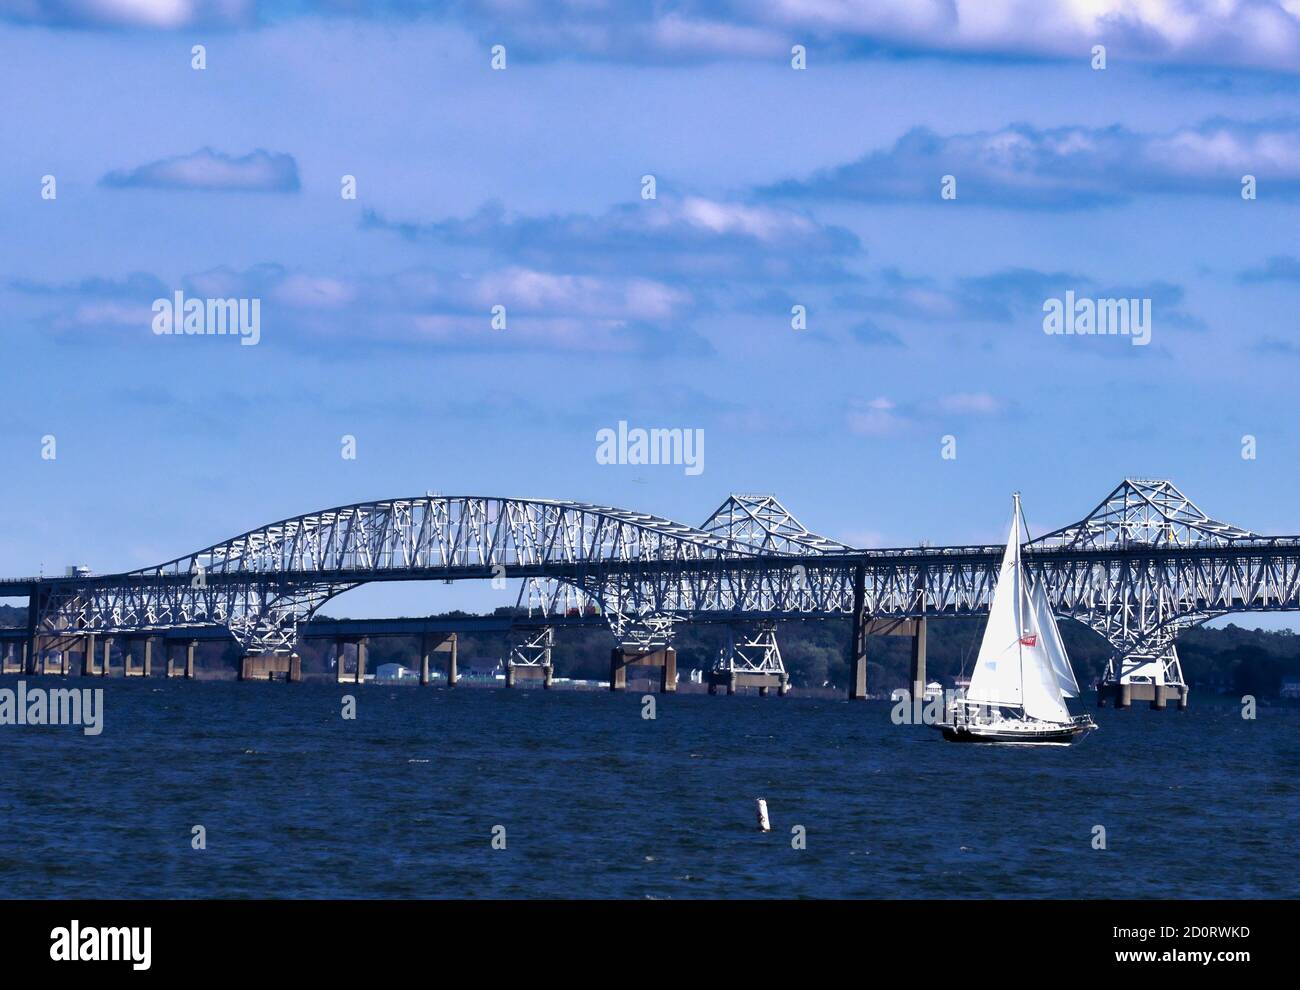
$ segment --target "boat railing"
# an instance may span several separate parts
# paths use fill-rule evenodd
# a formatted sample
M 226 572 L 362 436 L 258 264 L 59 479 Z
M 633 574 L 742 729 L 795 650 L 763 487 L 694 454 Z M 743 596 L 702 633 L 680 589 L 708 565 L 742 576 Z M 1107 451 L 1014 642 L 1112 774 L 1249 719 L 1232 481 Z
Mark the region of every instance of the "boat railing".
M 994 721 L 991 707 L 988 703 L 964 698 L 954 700 L 951 710 L 954 723 L 963 725 L 980 724 L 988 724 Z

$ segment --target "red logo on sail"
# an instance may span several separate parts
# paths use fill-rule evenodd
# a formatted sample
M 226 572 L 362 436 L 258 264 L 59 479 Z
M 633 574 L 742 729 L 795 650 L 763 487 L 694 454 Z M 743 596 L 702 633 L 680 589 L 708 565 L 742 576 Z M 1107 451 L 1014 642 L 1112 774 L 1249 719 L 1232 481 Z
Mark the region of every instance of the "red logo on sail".
M 1037 634 L 1028 634 L 1022 636 L 1020 639 L 1020 644 L 1024 646 L 1035 647 L 1037 639 Z

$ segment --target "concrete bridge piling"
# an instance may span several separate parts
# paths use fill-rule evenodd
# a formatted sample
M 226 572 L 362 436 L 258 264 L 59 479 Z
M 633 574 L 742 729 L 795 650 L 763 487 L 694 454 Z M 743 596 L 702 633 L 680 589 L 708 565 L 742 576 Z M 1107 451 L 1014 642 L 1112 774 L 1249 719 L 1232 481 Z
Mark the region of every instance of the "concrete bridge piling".
M 1121 682 L 1117 683 L 1101 683 L 1098 688 L 1098 707 L 1105 707 L 1108 702 L 1112 702 L 1117 709 L 1128 709 L 1136 702 L 1148 702 L 1152 710 L 1165 710 L 1169 701 L 1175 701 L 1179 711 L 1186 711 L 1189 704 L 1188 696 L 1189 691 L 1186 685 L 1172 684 L 1159 684 L 1139 682 Z
M 507 663 L 505 687 L 512 688 L 517 686 L 521 680 L 541 680 L 543 689 L 551 689 L 553 682 L 553 667 L 549 665 L 538 666 Z
M 771 688 L 776 687 L 779 696 L 787 695 L 790 689 L 788 673 L 772 673 L 731 669 L 710 671 L 708 675 L 708 693 L 715 696 L 720 688 L 725 687 L 727 695 L 735 695 L 740 687 L 756 687 L 760 696 L 769 696 Z
M 174 648 L 182 644 L 170 640 L 165 641 L 166 673 L 166 678 L 181 677 L 188 679 L 194 679 L 195 656 L 198 641 L 192 640 L 184 643 L 185 649 L 185 657 L 183 665 L 178 661 L 174 659 Z
M 659 693 L 671 693 L 676 691 L 676 650 L 671 646 L 643 650 L 632 646 L 617 646 L 611 651 L 610 674 L 610 691 L 625 691 L 627 686 L 627 667 L 632 666 L 651 666 L 660 668 Z
M 152 676 L 152 637 L 146 636 L 139 637 L 131 636 L 125 636 L 123 640 L 122 660 L 123 660 L 123 677 L 143 677 L 147 678 Z M 141 659 L 141 665 L 137 668 L 135 664 L 135 656 L 138 648 Z
M 420 655 L 421 655 L 420 682 L 421 686 L 428 686 L 431 682 L 431 666 L 432 654 L 440 652 L 446 653 L 446 678 L 448 686 L 455 686 L 458 681 L 458 644 L 457 633 L 444 634 L 426 633 L 421 636 Z
M 349 679 L 346 674 L 346 646 L 350 644 L 355 646 L 356 661 L 353 675 L 349 682 L 359 684 L 364 683 L 369 638 L 365 636 L 356 637 L 335 637 L 334 642 L 334 652 L 336 667 L 336 683 L 348 683 Z
M 301 682 L 301 660 L 298 654 L 285 655 L 279 654 L 246 656 L 242 659 L 239 680 L 243 681 L 254 680 L 275 680 L 277 675 L 283 675 L 284 680 L 289 683 Z
M 94 634 L 88 634 L 82 637 L 82 652 L 81 675 L 87 677 L 96 675 L 95 666 L 96 638 Z
M 912 637 L 911 650 L 910 681 L 913 698 L 923 697 L 926 681 L 926 651 L 927 635 L 925 618 L 905 619 L 871 619 L 855 615 L 850 660 L 850 678 L 848 696 L 850 700 L 865 700 L 868 695 L 867 670 L 869 637 L 874 636 L 897 636 L 906 635 Z

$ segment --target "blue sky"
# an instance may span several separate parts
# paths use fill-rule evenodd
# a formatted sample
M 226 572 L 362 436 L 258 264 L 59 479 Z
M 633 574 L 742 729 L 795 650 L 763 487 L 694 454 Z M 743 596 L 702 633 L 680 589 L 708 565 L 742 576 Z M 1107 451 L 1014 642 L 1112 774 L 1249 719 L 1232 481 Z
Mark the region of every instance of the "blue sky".
M 699 523 L 729 491 L 773 491 L 812 529 L 859 546 L 997 540 L 1018 487 L 1035 533 L 1078 519 L 1125 475 L 1171 477 L 1210 514 L 1263 533 L 1299 533 L 1295 381 L 1300 365 L 1300 2 L 980 3 L 577 4 L 264 4 L 175 0 L 0 0 L 0 297 L 4 312 L 2 572 L 20 575 L 82 561 L 103 572 L 152 564 L 285 516 L 358 500 L 437 492 L 580 498 Z M 175 292 L 262 299 L 261 342 L 152 334 L 150 304 Z M 1151 299 L 1152 341 L 1044 334 L 1042 303 L 1066 293 Z M 705 430 L 705 471 L 597 464 L 595 433 L 618 424 Z M 501 604 L 501 593 L 441 585 L 354 591 L 335 612 L 382 614 Z M 808 330 L 791 330 L 791 306 L 807 307 Z M 507 307 L 508 329 L 490 329 L 490 308 Z M 1258 199 L 1241 198 L 1242 175 L 1257 176 Z M 340 458 L 341 436 L 356 437 L 357 460 Z M 807 47 L 807 69 L 791 69 L 793 44 Z M 357 199 L 340 197 L 341 176 L 356 176 Z M 943 436 L 957 437 L 957 459 L 940 458 Z M 505 45 L 507 69 L 490 68 L 494 44 Z M 190 68 L 194 44 L 206 46 L 207 68 Z M 946 174 L 957 178 L 957 199 L 939 198 Z M 645 174 L 656 176 L 657 199 L 640 197 Z M 41 198 L 43 176 L 56 177 L 57 198 Z M 41 458 L 43 436 L 56 437 L 57 458 Z M 1106 45 L 1106 69 L 1089 65 L 1097 43 Z M 1256 437 L 1257 458 L 1241 458 L 1245 434 Z

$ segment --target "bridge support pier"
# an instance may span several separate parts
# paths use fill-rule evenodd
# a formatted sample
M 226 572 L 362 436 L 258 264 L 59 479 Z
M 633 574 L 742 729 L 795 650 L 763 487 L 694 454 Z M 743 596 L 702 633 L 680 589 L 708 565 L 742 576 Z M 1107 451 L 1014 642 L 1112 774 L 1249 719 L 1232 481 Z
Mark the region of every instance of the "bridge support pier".
M 755 687 L 760 696 L 767 696 L 774 686 L 783 697 L 789 691 L 789 677 L 782 661 L 774 623 L 762 623 L 757 630 L 751 630 L 738 637 L 736 627 L 728 626 L 726 644 L 713 668 L 708 674 L 709 694 L 716 694 L 719 687 L 725 686 L 728 695 L 734 695 L 739 687 Z
M 914 698 L 924 697 L 927 662 L 927 635 L 925 618 L 871 619 L 864 616 L 860 622 L 855 616 L 850 669 L 850 679 L 848 696 L 850 700 L 864 700 L 867 696 L 867 678 L 868 644 L 872 636 L 885 636 L 906 635 L 912 637 L 911 650 L 910 679 Z
M 100 668 L 99 675 L 103 677 L 109 677 L 111 666 L 111 652 L 113 641 L 111 637 L 105 635 L 102 646 L 102 662 Z
M 431 682 L 431 669 L 432 653 L 443 652 L 448 654 L 446 674 L 448 686 L 454 686 L 458 680 L 457 661 L 457 633 L 451 633 L 440 637 L 436 634 L 425 633 L 421 637 L 421 653 L 420 684 L 427 687 Z
M 139 672 L 133 669 L 134 659 L 135 640 L 131 637 L 125 637 L 123 641 L 122 653 L 123 669 L 123 674 L 124 678 L 139 676 Z
M 912 638 L 911 665 L 912 699 L 916 699 L 925 697 L 927 675 L 926 668 L 927 630 L 925 618 L 914 619 L 914 630 Z
M 505 687 L 512 688 L 518 686 L 522 680 L 540 680 L 544 688 L 551 689 L 553 675 L 551 666 L 519 664 L 508 662 L 505 666 Z
M 505 687 L 514 689 L 522 680 L 541 680 L 543 688 L 549 690 L 553 685 L 553 666 L 547 666 L 506 663 L 506 676 Z
M 150 677 L 152 672 L 152 638 L 147 636 L 135 637 L 129 636 L 124 638 L 123 659 L 123 667 L 124 677 Z M 134 668 L 136 648 L 140 648 L 141 664 L 139 668 Z
M 174 657 L 174 647 L 180 645 L 170 640 L 165 640 L 166 675 L 168 679 L 175 677 L 194 678 L 194 664 L 197 642 L 192 640 L 185 643 L 185 658 L 183 663 Z
M 354 638 L 338 638 L 334 640 L 334 647 L 336 670 L 336 683 L 343 683 L 350 682 L 356 684 L 364 684 L 368 645 L 368 637 L 363 636 Z M 346 647 L 349 643 L 354 644 L 356 649 L 356 663 L 354 675 L 349 679 L 346 674 Z
M 33 639 L 29 662 L 30 672 L 33 675 L 40 676 L 45 673 L 45 657 L 44 646 L 40 638 L 37 637 Z
M 552 653 L 554 642 L 554 631 L 552 627 L 546 626 L 539 629 L 526 630 L 522 642 L 514 646 L 506 663 L 506 688 L 512 688 L 522 679 L 541 679 L 545 689 L 551 689 L 553 678 L 553 664 Z
M 734 696 L 740 687 L 755 687 L 761 697 L 769 697 L 772 687 L 776 688 L 778 695 L 783 697 L 789 693 L 789 677 L 785 672 L 773 673 L 739 670 L 716 669 L 708 674 L 708 691 L 710 695 L 716 695 L 719 688 L 725 687 L 727 696 Z
M 242 657 L 239 677 L 239 681 L 264 680 L 269 681 L 274 680 L 277 674 L 283 674 L 287 683 L 296 683 L 301 681 L 301 661 L 299 655 L 266 654 L 268 655 L 251 655 Z
M 625 691 L 627 684 L 627 667 L 635 665 L 660 667 L 659 693 L 672 693 L 676 691 L 676 652 L 672 646 L 644 649 L 633 646 L 616 646 L 611 653 L 610 676 L 610 691 Z
M 81 676 L 95 676 L 97 672 L 95 668 L 95 662 L 96 638 L 94 634 L 89 634 L 82 637 L 82 657 Z
M 1116 642 L 1105 673 L 1098 687 L 1098 704 L 1102 707 L 1113 699 L 1116 708 L 1128 708 L 1135 702 L 1148 702 L 1152 710 L 1166 710 L 1169 701 L 1175 701 L 1180 712 L 1188 708 L 1188 690 L 1183 674 L 1174 636 L 1166 633 L 1149 636 L 1136 642 Z
M 860 565 L 854 568 L 854 587 L 852 629 L 852 639 L 850 649 L 848 700 L 865 700 L 867 696 L 867 649 L 870 621 L 865 612 L 865 568 Z
M 1113 701 L 1116 709 L 1128 709 L 1136 702 L 1148 702 L 1151 710 L 1165 710 L 1170 701 L 1175 701 L 1179 710 L 1186 711 L 1188 707 L 1188 690 L 1185 685 L 1171 684 L 1156 684 L 1139 682 L 1103 683 L 1098 686 L 1098 705 L 1104 707 L 1108 701 Z

